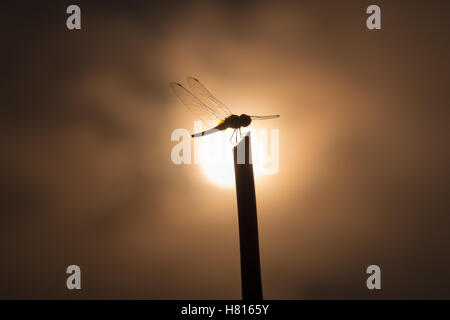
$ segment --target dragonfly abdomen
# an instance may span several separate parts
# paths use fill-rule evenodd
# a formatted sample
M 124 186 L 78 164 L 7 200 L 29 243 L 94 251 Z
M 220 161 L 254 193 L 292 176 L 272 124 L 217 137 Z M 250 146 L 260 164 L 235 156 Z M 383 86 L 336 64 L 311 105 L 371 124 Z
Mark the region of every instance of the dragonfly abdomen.
M 219 125 L 215 127 L 204 131 L 199 133 L 192 134 L 191 137 L 199 137 L 207 135 L 218 132 L 224 130 L 228 128 L 228 126 L 224 126 L 223 122 L 222 124 Z
M 227 119 L 220 121 L 219 124 L 215 127 L 204 131 L 199 133 L 192 134 L 191 136 L 194 137 L 199 137 L 207 135 L 220 131 L 226 130 L 226 129 L 231 127 L 229 122 L 227 117 Z
M 251 119 L 250 116 L 244 114 L 240 116 L 234 115 L 232 115 L 221 121 L 219 123 L 217 126 L 211 129 L 198 133 L 191 135 L 193 137 L 199 137 L 211 134 L 216 132 L 225 130 L 228 128 L 238 129 L 242 127 L 246 127 L 251 123 Z

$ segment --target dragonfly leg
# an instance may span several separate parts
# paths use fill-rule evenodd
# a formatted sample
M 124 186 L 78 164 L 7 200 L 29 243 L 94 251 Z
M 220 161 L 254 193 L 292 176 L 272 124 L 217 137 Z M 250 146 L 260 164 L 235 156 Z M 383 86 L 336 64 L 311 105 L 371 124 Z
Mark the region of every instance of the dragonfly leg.
M 237 129 L 235 129 L 232 134 L 230 138 L 230 143 L 232 143 L 233 135 L 235 134 L 236 130 Z

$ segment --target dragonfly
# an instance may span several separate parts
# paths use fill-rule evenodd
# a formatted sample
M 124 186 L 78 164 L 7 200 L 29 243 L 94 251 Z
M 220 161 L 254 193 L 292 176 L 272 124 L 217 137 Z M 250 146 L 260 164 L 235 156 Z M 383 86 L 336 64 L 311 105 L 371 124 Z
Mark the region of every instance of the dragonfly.
M 253 120 L 263 120 L 277 118 L 281 115 L 270 115 L 260 116 L 243 114 L 239 115 L 233 114 L 228 107 L 207 90 L 205 86 L 197 79 L 193 77 L 187 77 L 187 82 L 192 92 L 179 83 L 175 82 L 171 82 L 170 85 L 175 94 L 188 109 L 208 126 L 213 121 L 217 124 L 213 127 L 202 132 L 192 134 L 191 137 L 195 138 L 207 135 L 230 128 L 234 130 L 229 141 L 231 141 L 235 135 L 237 143 L 237 130 L 242 138 L 241 127 L 248 127 Z

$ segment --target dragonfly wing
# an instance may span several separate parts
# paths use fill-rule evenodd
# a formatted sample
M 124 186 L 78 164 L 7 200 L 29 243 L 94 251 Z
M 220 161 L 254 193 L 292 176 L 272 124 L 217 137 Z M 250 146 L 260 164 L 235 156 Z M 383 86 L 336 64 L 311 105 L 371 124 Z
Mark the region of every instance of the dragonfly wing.
M 219 114 L 208 106 L 203 103 L 188 90 L 178 83 L 172 82 L 170 85 L 175 94 L 183 103 L 186 107 L 207 125 L 211 125 L 212 122 L 216 123 L 219 121 L 224 119 L 222 115 Z
M 225 118 L 233 114 L 232 113 L 229 108 L 208 91 L 204 85 L 197 79 L 193 77 L 188 77 L 187 80 L 188 83 L 193 92 L 201 101 L 223 117 Z
M 259 116 L 253 116 L 253 115 L 249 117 L 253 120 L 263 120 L 277 118 L 281 116 L 279 115 L 275 115 Z

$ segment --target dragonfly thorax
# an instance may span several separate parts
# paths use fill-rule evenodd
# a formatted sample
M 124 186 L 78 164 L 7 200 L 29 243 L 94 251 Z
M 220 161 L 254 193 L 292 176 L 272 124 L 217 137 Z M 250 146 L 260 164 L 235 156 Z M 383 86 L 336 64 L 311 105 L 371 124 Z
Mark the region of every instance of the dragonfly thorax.
M 250 125 L 251 121 L 251 117 L 245 114 L 241 114 L 240 116 L 236 115 L 232 115 L 226 118 L 222 124 L 223 128 L 229 128 L 238 129 L 242 127 L 246 127 Z

